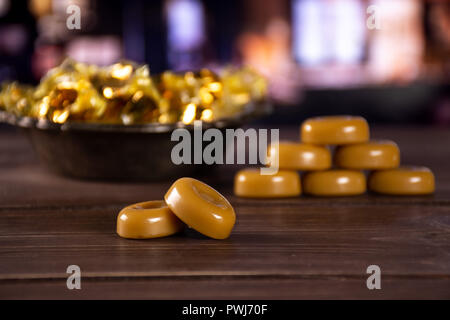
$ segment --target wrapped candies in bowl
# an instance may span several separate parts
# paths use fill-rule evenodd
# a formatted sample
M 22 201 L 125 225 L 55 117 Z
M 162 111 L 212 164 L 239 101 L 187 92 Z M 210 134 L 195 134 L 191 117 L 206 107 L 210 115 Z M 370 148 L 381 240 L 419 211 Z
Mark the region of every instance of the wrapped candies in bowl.
M 41 162 L 53 171 L 70 176 L 89 179 L 140 180 L 156 180 L 172 178 L 193 173 L 199 166 L 172 163 L 171 150 L 178 142 L 171 139 L 174 129 L 184 128 L 192 132 L 194 121 L 201 120 L 203 130 L 213 127 L 221 130 L 238 127 L 247 121 L 268 112 L 270 107 L 266 99 L 267 85 L 265 79 L 249 68 L 226 68 L 216 73 L 207 69 L 191 72 L 176 73 L 169 71 L 156 75 L 151 75 L 148 66 L 125 61 L 106 67 L 83 64 L 69 59 L 47 73 L 36 87 L 25 86 L 14 82 L 3 84 L 0 93 L 0 121 L 20 127 L 27 133 Z

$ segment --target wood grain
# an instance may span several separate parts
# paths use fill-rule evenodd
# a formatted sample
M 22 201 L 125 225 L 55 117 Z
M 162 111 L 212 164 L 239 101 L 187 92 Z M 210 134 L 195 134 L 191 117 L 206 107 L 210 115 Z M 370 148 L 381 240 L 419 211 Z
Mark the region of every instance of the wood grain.
M 238 216 L 237 224 L 230 238 L 224 241 L 210 240 L 190 230 L 172 237 L 152 240 L 123 240 L 115 234 L 115 219 L 121 207 L 130 203 L 152 199 L 161 199 L 170 183 L 120 183 L 71 180 L 48 173 L 39 167 L 25 139 L 15 132 L 0 132 L 0 299 L 31 298 L 146 298 L 159 299 L 194 298 L 252 298 L 256 299 L 345 298 L 383 299 L 390 298 L 450 298 L 450 162 L 450 150 L 441 147 L 440 141 L 450 141 L 450 131 L 421 128 L 379 128 L 374 131 L 374 137 L 391 138 L 398 142 L 402 151 L 402 159 L 406 163 L 431 166 L 437 176 L 437 192 L 434 196 L 414 197 L 389 197 L 370 194 L 356 197 L 330 198 L 301 197 L 292 199 L 265 200 L 241 199 L 232 195 L 232 179 L 237 166 L 224 166 L 202 178 L 226 195 L 234 206 Z M 65 286 L 67 265 L 78 264 L 82 271 L 82 291 L 67 290 Z M 366 288 L 366 267 L 372 264 L 380 265 L 382 272 L 382 290 L 375 292 Z M 297 128 L 281 128 L 282 138 L 293 139 L 298 133 Z
M 269 277 L 228 276 L 224 277 L 176 277 L 154 278 L 100 278 L 83 280 L 81 290 L 67 290 L 65 286 L 65 279 L 47 280 L 39 280 L 1 281 L 0 299 L 120 299 L 187 299 L 202 299 L 206 300 L 215 299 L 260 299 L 282 300 L 301 299 L 435 299 L 449 298 L 448 288 L 450 284 L 449 278 L 434 278 L 382 277 L 382 290 L 368 290 L 365 285 L 366 278 L 360 277 L 336 277 L 323 275 L 319 277 L 285 277 L 281 276 Z

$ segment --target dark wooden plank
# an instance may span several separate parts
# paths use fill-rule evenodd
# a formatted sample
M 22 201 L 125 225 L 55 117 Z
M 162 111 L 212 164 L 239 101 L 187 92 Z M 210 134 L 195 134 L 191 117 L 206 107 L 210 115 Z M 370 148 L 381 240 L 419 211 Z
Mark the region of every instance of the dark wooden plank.
M 85 181 L 71 179 L 54 175 L 38 164 L 25 137 L 13 132 L 0 132 L 0 208 L 29 207 L 34 208 L 38 207 L 120 205 L 152 199 L 161 199 L 172 182 L 158 183 L 128 183 Z M 424 165 L 431 167 L 434 171 L 436 176 L 437 190 L 435 195 L 428 197 L 379 197 L 365 196 L 342 200 L 336 199 L 330 199 L 310 200 L 315 203 L 324 202 L 348 204 L 352 202 L 369 204 L 390 202 L 410 204 L 450 204 L 450 161 L 450 149 L 443 147 L 443 143 L 450 140 L 450 130 L 441 130 L 421 128 L 412 128 L 403 130 L 388 128 L 380 128 L 372 131 L 375 138 L 391 138 L 399 143 L 402 153 L 402 160 L 405 164 Z M 228 196 L 232 194 L 233 175 L 241 166 L 231 166 L 227 165 L 215 170 L 213 168 L 207 175 L 201 178 Z M 298 139 L 298 131 L 296 127 L 281 128 L 282 139 Z M 307 198 L 292 200 L 299 204 L 308 203 Z M 245 203 L 246 199 L 239 202 Z
M 236 206 L 238 221 L 231 237 L 224 241 L 211 240 L 191 233 L 153 240 L 126 240 L 115 235 L 115 218 L 119 209 L 51 210 L 15 210 L 2 213 L 0 224 L 0 279 L 65 277 L 66 266 L 73 264 L 79 265 L 87 276 L 98 277 L 104 275 L 128 276 L 195 275 L 347 275 L 364 273 L 368 265 L 377 264 L 382 268 L 383 274 L 396 275 L 448 275 L 450 268 L 450 207 L 384 206 L 380 207 L 364 206 L 278 206 L 266 207 L 263 202 L 258 206 Z
M 366 285 L 366 278 L 361 277 L 357 278 L 323 276 L 319 277 L 201 277 L 159 278 L 113 279 L 109 278 L 99 279 L 82 279 L 80 290 L 67 290 L 65 279 L 52 280 L 0 281 L 0 299 L 170 299 L 261 299 L 450 299 L 450 280 L 438 278 L 401 278 L 383 277 L 381 290 L 367 290 Z
M 448 298 L 450 271 L 450 161 L 450 149 L 442 147 L 442 142 L 450 140 L 450 131 L 420 128 L 379 128 L 373 132 L 375 137 L 391 138 L 399 143 L 404 163 L 430 166 L 436 174 L 437 190 L 436 195 L 423 197 L 390 197 L 373 195 L 345 198 L 321 198 L 301 197 L 293 199 L 265 200 L 242 199 L 232 196 L 232 179 L 237 167 L 225 166 L 202 178 L 226 195 L 235 207 L 239 219 L 230 239 L 223 241 L 210 240 L 191 232 L 161 239 L 136 241 L 122 239 L 115 234 L 115 218 L 122 205 L 150 199 L 161 199 L 170 183 L 117 183 L 74 180 L 50 174 L 38 165 L 24 137 L 13 132 L 0 133 L 0 298 L 71 298 L 75 297 L 94 298 L 214 298 L 423 298 Z M 369 264 L 377 264 L 382 268 L 383 290 L 379 294 L 365 288 L 365 270 Z M 66 267 L 75 263 L 82 268 L 84 288 L 78 293 L 65 289 Z M 282 138 L 296 139 L 299 129 L 290 127 L 281 130 Z

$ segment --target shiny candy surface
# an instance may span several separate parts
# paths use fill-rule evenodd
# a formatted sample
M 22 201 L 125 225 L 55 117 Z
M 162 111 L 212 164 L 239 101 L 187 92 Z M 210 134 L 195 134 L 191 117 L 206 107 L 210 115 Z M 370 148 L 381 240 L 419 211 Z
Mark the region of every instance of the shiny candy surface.
M 275 158 L 278 152 L 279 169 L 296 170 L 324 170 L 330 168 L 331 164 L 331 153 L 326 147 L 292 142 L 282 141 L 278 145 L 278 151 L 274 145 L 269 147 L 268 158 L 271 163 L 276 162 Z
M 336 145 L 358 143 L 369 141 L 369 127 L 367 122 L 363 117 L 349 116 L 327 116 L 325 117 L 320 117 L 307 119 L 301 126 L 301 141 L 305 143 L 324 145 Z
M 16 82 L 14 82 L 7 84 L 3 84 L 0 93 L 0 110 L 3 109 L 13 114 L 18 116 L 29 113 L 32 107 L 33 103 L 33 88 L 29 86 L 21 85 Z
M 190 227 L 207 236 L 216 239 L 224 239 L 229 237 L 236 220 L 234 209 L 225 197 L 211 187 L 198 180 L 191 178 L 181 178 L 174 182 L 165 195 L 165 200 L 168 206 L 178 218 Z
M 237 115 L 251 101 L 260 102 L 265 100 L 267 89 L 266 80 L 250 68 L 225 68 L 217 74 L 207 69 L 203 69 L 198 72 L 175 73 L 170 71 L 157 75 L 151 75 L 147 65 L 137 65 L 133 62 L 123 61 L 107 67 L 102 67 L 81 63 L 68 59 L 59 66 L 50 70 L 42 79 L 36 88 L 28 87 L 12 83 L 4 85 L 0 93 L 0 108 L 16 115 L 44 119 L 57 123 L 63 123 L 72 121 L 130 125 L 134 124 L 157 123 L 163 124 L 180 122 L 190 124 L 197 119 L 209 122 L 225 117 Z
M 375 171 L 370 174 L 368 184 L 370 190 L 378 193 L 394 195 L 424 195 L 433 193 L 435 189 L 435 181 L 434 176 L 431 170 L 425 167 L 399 167 L 401 168 L 394 169 Z
M 329 170 L 327 171 L 319 171 L 306 173 L 303 178 L 303 191 L 307 194 L 318 196 L 343 196 L 358 195 L 364 193 L 366 190 L 366 179 L 363 173 L 358 171 L 344 170 Z
M 394 142 L 385 140 L 386 141 L 372 141 L 365 143 L 341 146 L 337 148 L 334 157 L 334 161 L 337 166 L 342 168 L 362 170 L 389 169 L 398 167 L 400 163 L 400 152 L 398 147 Z
M 293 197 L 301 194 L 301 188 L 300 177 L 298 173 L 294 171 L 289 171 L 281 170 L 277 173 L 273 175 L 261 175 L 259 169 L 245 169 L 240 171 L 235 175 L 234 186 L 234 194 L 241 197 L 260 198 L 272 198 Z
M 175 216 L 167 206 L 164 201 L 149 201 L 131 205 L 126 207 L 121 210 L 117 218 L 117 232 L 122 238 L 139 239 L 145 239 L 162 237 L 174 234 L 180 231 L 184 228 L 184 224 Z

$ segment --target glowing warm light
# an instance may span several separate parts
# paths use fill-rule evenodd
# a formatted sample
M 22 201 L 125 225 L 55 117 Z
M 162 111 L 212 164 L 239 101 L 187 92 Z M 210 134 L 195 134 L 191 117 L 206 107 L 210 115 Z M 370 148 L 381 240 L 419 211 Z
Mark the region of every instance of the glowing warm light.
M 209 91 L 205 88 L 201 88 L 199 91 L 199 93 L 202 103 L 209 105 L 210 104 L 213 102 L 214 98 L 212 94 L 208 92 Z
M 114 93 L 112 89 L 113 88 L 107 87 L 106 86 L 103 90 L 103 94 L 105 98 L 110 99 L 112 98 Z
M 349 179 L 348 177 L 340 177 L 339 179 L 338 177 L 337 183 L 341 185 L 344 184 L 348 184 L 350 180 Z
M 45 97 L 44 97 L 40 105 L 39 106 L 39 116 L 41 117 L 45 117 L 49 109 L 49 97 L 47 96 Z
M 414 80 L 419 76 L 423 66 L 423 57 L 425 49 L 425 43 L 423 25 L 422 21 L 424 8 L 422 1 L 416 0 L 407 1 L 395 0 L 376 0 L 371 3 L 380 8 L 382 13 L 381 22 L 381 28 L 371 34 L 370 44 L 368 48 L 368 66 L 371 76 L 377 81 L 391 81 L 406 82 Z
M 246 177 L 244 175 L 240 175 L 239 174 L 238 181 L 243 182 L 245 182 L 246 181 Z
M 418 177 L 411 177 L 410 180 L 411 183 L 419 183 L 421 182 L 421 178 L 417 176 Z
M 240 93 L 233 96 L 234 102 L 239 105 L 242 105 L 248 103 L 250 100 L 250 98 L 248 94 L 246 93 Z
M 68 81 L 66 81 L 59 83 L 57 86 L 58 89 L 63 90 L 68 90 L 70 89 L 75 90 L 76 86 L 76 83 Z
M 188 85 L 193 85 L 191 86 L 195 85 L 195 77 L 193 73 L 193 72 L 188 71 L 190 72 L 186 72 L 185 76 L 185 80 Z
M 167 114 L 163 114 L 159 116 L 158 121 L 161 123 L 167 123 L 169 122 L 169 118 Z
M 374 157 L 379 156 L 383 155 L 382 154 L 382 151 L 380 150 L 371 150 L 370 153 L 370 155 Z
M 53 117 L 53 122 L 60 123 L 64 123 L 67 119 L 69 115 L 69 110 L 67 109 L 63 111 L 58 111 L 58 110 L 54 112 Z
M 222 89 L 222 84 L 218 82 L 213 82 L 209 84 L 208 87 L 209 90 L 214 93 L 220 92 Z
M 314 159 L 314 154 L 315 153 L 311 152 L 305 151 L 307 152 L 304 152 L 303 156 L 306 162 L 307 161 L 313 161 Z
M 140 78 L 138 79 L 137 80 L 137 84 L 140 86 L 151 86 L 152 84 L 151 85 L 151 80 L 147 78 Z
M 309 124 L 305 124 L 307 125 L 304 125 L 304 128 L 305 132 L 311 132 L 312 128 L 313 127 Z
M 202 120 L 207 121 L 211 121 L 213 116 L 213 113 L 211 109 L 206 109 L 202 112 L 201 119 Z
M 127 65 L 115 64 L 112 68 L 111 72 L 111 76 L 114 78 L 121 80 L 128 79 L 131 74 L 133 70 L 132 66 L 131 65 Z
M 144 96 L 144 93 L 143 92 L 139 90 L 140 91 L 138 91 L 133 95 L 132 100 L 132 101 L 136 103 L 138 101 Z
M 214 213 L 213 214 L 214 218 L 217 220 L 223 220 L 223 217 Z M 224 205 L 221 206 L 224 207 Z
M 188 124 L 192 122 L 195 118 L 196 112 L 196 105 L 192 103 L 188 104 L 183 114 L 183 115 L 182 119 L 183 123 Z
M 355 127 L 351 126 L 348 126 L 344 128 L 344 132 L 349 133 L 350 133 L 355 131 Z

